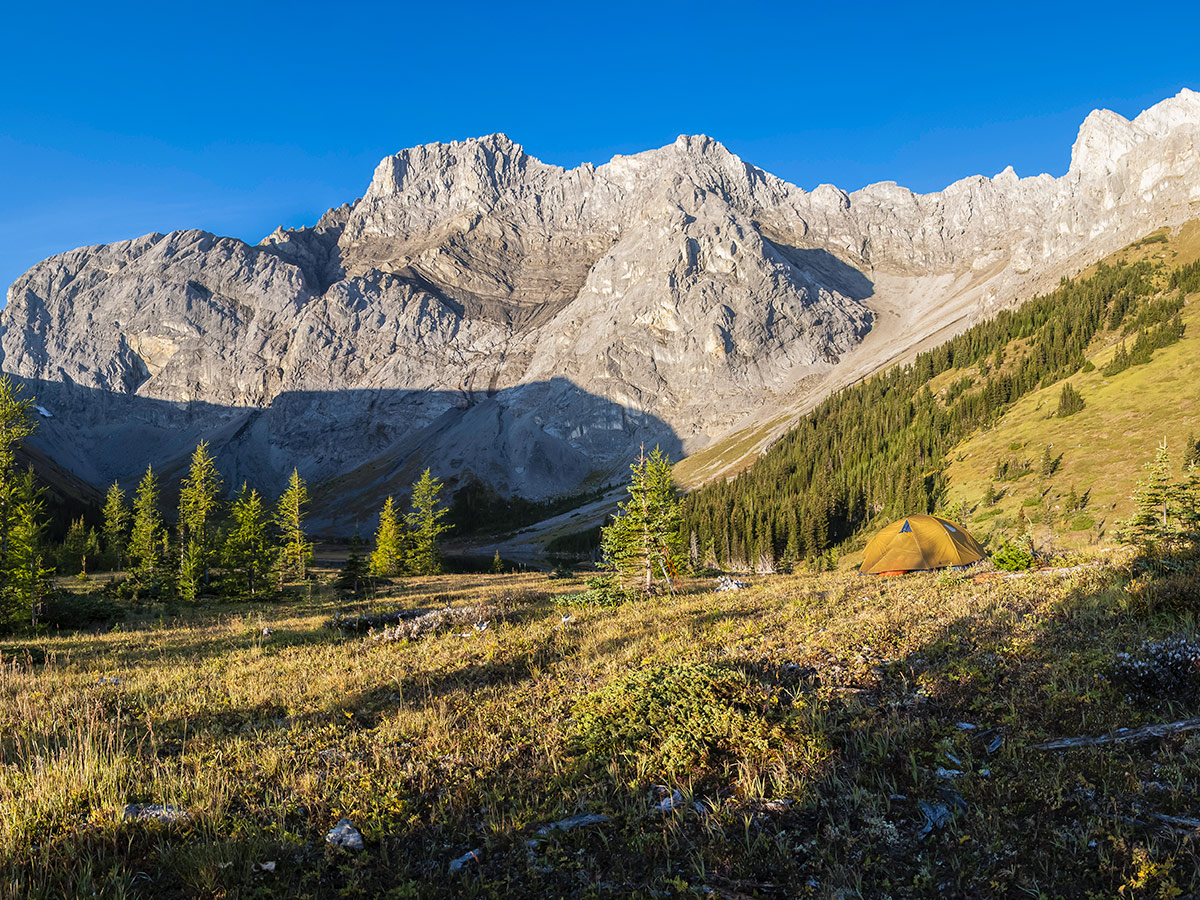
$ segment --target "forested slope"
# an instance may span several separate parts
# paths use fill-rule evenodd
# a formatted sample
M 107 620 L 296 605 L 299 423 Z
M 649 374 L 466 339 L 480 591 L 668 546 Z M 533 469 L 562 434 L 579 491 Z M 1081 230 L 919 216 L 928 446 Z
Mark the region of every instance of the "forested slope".
M 1138 381 L 1143 366 L 1187 333 L 1188 295 L 1200 290 L 1196 225 L 1192 223 L 1173 236 L 1162 230 L 1128 247 L 1074 280 L 1063 280 L 1057 289 L 974 327 L 913 361 L 830 396 L 746 471 L 730 481 L 710 485 L 689 495 L 685 515 L 700 555 L 712 565 L 764 567 L 819 557 L 872 525 L 909 513 L 946 509 L 953 500 L 968 518 L 988 493 L 976 469 L 965 490 L 952 485 L 950 462 L 961 455 L 955 446 L 970 438 L 977 458 L 994 456 L 1006 419 L 1025 399 L 1050 391 L 1056 404 L 1061 393 L 1058 383 L 1096 365 L 1088 357 L 1097 355 L 1108 378 Z M 1031 473 L 1042 459 L 1027 459 L 1028 451 L 1013 464 Z M 1105 419 L 1100 402 L 1087 421 Z M 1182 353 L 1179 364 L 1187 366 L 1200 356 Z M 1070 419 L 1064 416 L 1057 425 L 1070 431 Z M 1146 410 L 1145 417 L 1164 416 L 1163 411 Z M 1121 486 L 1133 485 L 1136 469 Z M 1041 409 L 1042 418 L 1058 409 Z

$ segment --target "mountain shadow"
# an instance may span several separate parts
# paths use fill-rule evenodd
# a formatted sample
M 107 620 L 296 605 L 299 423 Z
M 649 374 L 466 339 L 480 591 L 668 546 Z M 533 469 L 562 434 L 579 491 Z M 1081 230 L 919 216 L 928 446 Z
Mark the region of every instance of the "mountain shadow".
M 388 390 L 291 391 L 280 394 L 266 407 L 229 406 L 199 401 L 168 401 L 83 387 L 71 383 L 18 378 L 43 410 L 29 446 L 51 460 L 65 473 L 100 490 L 114 481 L 131 490 L 150 465 L 164 482 L 164 503 L 171 503 L 195 445 L 206 439 L 231 493 L 245 481 L 272 499 L 281 492 L 294 466 L 310 484 L 313 501 L 311 520 L 315 533 L 346 537 L 372 522 L 384 496 L 402 497 L 426 466 L 450 485 L 473 478 L 504 494 L 540 500 L 623 480 L 641 445 L 659 446 L 674 460 L 682 457 L 682 442 L 671 427 L 656 417 L 597 396 L 561 377 L 489 392 Z

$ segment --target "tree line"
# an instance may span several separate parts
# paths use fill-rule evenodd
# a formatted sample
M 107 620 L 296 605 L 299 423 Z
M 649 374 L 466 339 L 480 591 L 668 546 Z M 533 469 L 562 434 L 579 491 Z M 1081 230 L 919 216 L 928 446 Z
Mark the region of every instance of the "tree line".
M 1145 261 L 1132 264 L 1100 265 L 1091 277 L 1062 281 L 1055 290 L 976 325 L 904 366 L 899 366 L 829 396 L 744 472 L 731 480 L 713 483 L 686 496 L 683 519 L 698 561 L 711 567 L 774 570 L 775 566 L 822 560 L 832 549 L 875 521 L 935 510 L 945 497 L 945 454 L 973 431 L 993 423 L 1019 398 L 1085 369 L 1085 352 L 1097 334 L 1108 330 L 1134 335 L 1140 363 L 1152 350 L 1180 339 L 1184 329 L 1179 317 L 1184 292 L 1200 281 L 1200 269 L 1172 272 L 1162 291 L 1161 266 Z M 1060 398 L 1060 414 L 1068 415 L 1082 407 L 1074 389 Z M 929 385 L 938 375 L 963 371 L 935 395 Z
M 43 603 L 52 594 L 54 574 L 87 576 L 89 570 L 108 569 L 126 576 L 117 584 L 121 595 L 141 599 L 175 599 L 192 602 L 204 594 L 234 598 L 262 598 L 282 590 L 286 583 L 306 580 L 313 560 L 313 544 L 307 532 L 308 485 L 295 468 L 283 493 L 272 504 L 246 482 L 230 496 L 206 441 L 198 443 L 181 484 L 174 523 L 164 519 L 160 480 L 149 466 L 131 497 L 115 481 L 106 492 L 99 531 L 76 518 L 57 547 L 47 539 L 44 492 L 31 470 L 18 471 L 16 448 L 35 431 L 34 401 L 22 395 L 22 387 L 7 376 L 0 376 L 0 629 L 25 621 L 36 626 Z M 369 575 L 432 574 L 441 570 L 438 540 L 448 527 L 440 497 L 442 483 L 427 469 L 413 486 L 411 511 L 401 518 L 390 496 L 384 504 L 369 567 Z

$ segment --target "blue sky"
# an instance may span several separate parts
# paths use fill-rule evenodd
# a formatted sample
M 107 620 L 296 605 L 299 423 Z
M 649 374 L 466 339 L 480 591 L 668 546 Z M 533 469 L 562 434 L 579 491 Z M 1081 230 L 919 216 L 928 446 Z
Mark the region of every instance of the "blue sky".
M 360 196 L 380 158 L 409 145 L 503 131 L 544 161 L 570 166 L 663 145 L 680 133 L 709 133 L 749 161 L 808 189 L 827 181 L 848 189 L 887 179 L 926 192 L 973 173 L 992 175 L 1012 163 L 1020 175 L 1065 172 L 1078 124 L 1094 106 L 1131 115 L 1186 86 L 1200 89 L 1200 10 L 1188 3 L 1149 8 L 1093 3 L 905 6 L 879 3 L 608 3 L 600 5 L 487 3 L 89 4 L 10 4 L 0 60 L 0 285 L 6 286 L 27 267 L 54 252 L 148 233 L 195 226 L 255 242 L 276 227 L 310 224 L 327 208 Z

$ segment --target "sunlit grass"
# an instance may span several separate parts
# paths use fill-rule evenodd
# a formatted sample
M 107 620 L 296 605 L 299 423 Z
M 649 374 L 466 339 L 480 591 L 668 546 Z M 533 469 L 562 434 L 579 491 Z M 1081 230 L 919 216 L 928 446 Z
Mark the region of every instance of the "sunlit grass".
M 1108 896 L 1151 864 L 1155 890 L 1193 874 L 1190 838 L 1137 827 L 1148 809 L 1185 817 L 1200 780 L 1200 755 L 1187 740 L 1055 754 L 1027 748 L 1050 737 L 1107 730 L 1194 712 L 1171 698 L 1128 698 L 1106 680 L 1114 654 L 1152 637 L 1194 627 L 1188 613 L 1134 609 L 1121 570 L 1092 565 L 1069 572 L 983 580 L 932 574 L 882 580 L 843 573 L 766 577 L 740 593 L 712 593 L 698 580 L 679 595 L 602 609 L 558 602 L 582 585 L 533 575 L 416 578 L 364 604 L 347 606 L 323 586 L 284 603 L 144 611 L 108 630 L 11 640 L 0 647 L 0 895 L 11 896 L 739 896 L 929 896 L 935 893 L 1002 897 L 1074 883 Z M 733 713 L 688 694 L 708 737 L 682 754 L 665 755 L 653 740 L 618 755 L 574 720 L 580 709 L 601 710 L 600 726 L 638 729 L 603 693 L 633 673 L 659 670 L 728 673 L 740 687 Z M 338 611 L 435 608 L 448 602 L 457 607 L 489 602 L 498 612 L 485 629 L 458 626 L 414 641 L 382 642 L 325 627 Z M 343 816 L 363 831 L 368 849 L 357 856 L 325 845 L 324 834 Z M 126 820 L 127 804 L 162 804 L 189 812 L 175 824 Z M 541 838 L 536 828 L 582 812 L 604 815 L 611 821 Z M 947 805 L 949 821 L 925 835 L 922 803 Z M 452 874 L 449 862 L 475 849 L 479 856 Z M 676 809 L 658 806 L 678 790 Z

